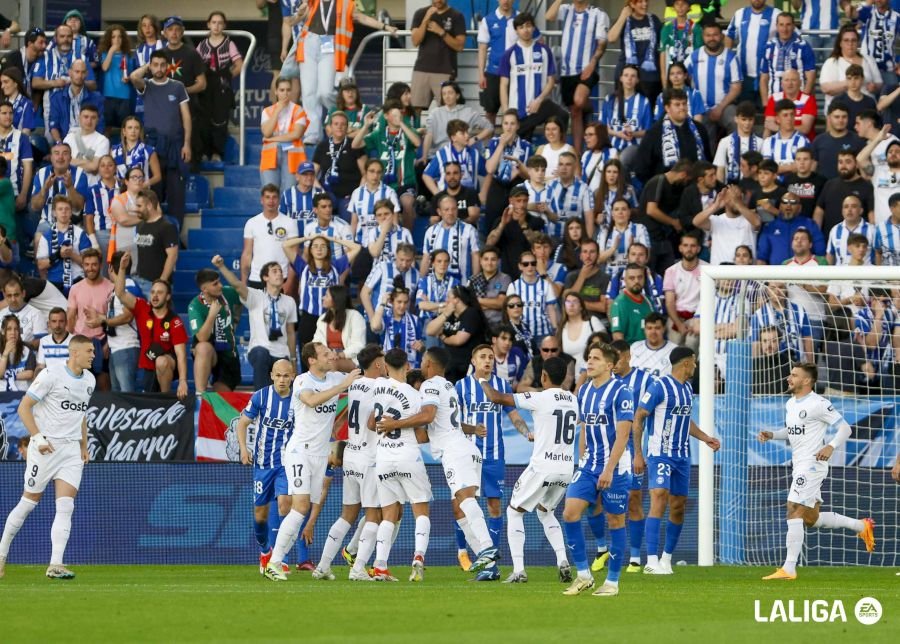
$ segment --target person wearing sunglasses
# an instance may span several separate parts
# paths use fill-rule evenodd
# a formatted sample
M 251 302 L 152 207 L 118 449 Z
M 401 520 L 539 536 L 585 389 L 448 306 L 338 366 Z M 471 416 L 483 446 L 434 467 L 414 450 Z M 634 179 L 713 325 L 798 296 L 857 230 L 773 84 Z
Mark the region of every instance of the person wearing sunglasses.
M 524 351 L 530 359 L 534 353 L 532 342 L 532 333 L 524 319 L 524 304 L 520 295 L 513 295 L 506 297 L 504 292 L 505 301 L 502 319 L 504 325 L 508 325 L 515 331 L 514 340 L 514 345 Z
M 521 273 L 520 277 L 510 285 L 506 295 L 519 295 L 525 304 L 524 319 L 536 338 L 554 334 L 559 322 L 559 315 L 556 293 L 549 278 L 542 278 L 537 272 L 537 261 L 533 252 L 527 251 L 520 256 L 518 265 Z
M 571 391 L 575 382 L 575 359 L 562 351 L 559 339 L 555 336 L 546 336 L 541 342 L 538 350 L 527 365 L 516 388 L 517 393 L 533 392 L 542 391 L 541 376 L 544 362 L 552 358 L 561 358 L 566 364 L 566 374 L 561 387 L 566 391 Z
M 778 217 L 764 225 L 760 233 L 757 243 L 757 264 L 781 265 L 793 257 L 792 242 L 795 232 L 802 227 L 808 230 L 811 238 L 811 245 L 813 253 L 824 257 L 826 249 L 826 241 L 820 228 L 813 219 L 800 215 L 801 206 L 799 197 L 795 194 L 788 192 L 781 197 Z

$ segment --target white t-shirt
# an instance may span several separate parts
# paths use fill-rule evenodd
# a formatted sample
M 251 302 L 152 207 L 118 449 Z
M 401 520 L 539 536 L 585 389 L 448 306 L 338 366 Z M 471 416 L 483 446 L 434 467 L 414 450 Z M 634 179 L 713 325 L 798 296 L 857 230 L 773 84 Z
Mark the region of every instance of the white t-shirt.
M 408 384 L 389 378 L 378 379 L 375 387 L 373 411 L 377 420 L 384 416 L 400 419 L 404 419 L 417 414 L 420 409 L 421 398 L 419 392 Z M 422 459 L 414 429 L 401 429 L 379 435 L 376 457 L 376 461 L 414 461 Z
M 375 400 L 373 393 L 376 383 L 380 380 L 362 376 L 348 387 L 347 407 L 348 411 L 348 438 L 346 443 L 344 456 L 345 460 L 350 459 L 351 455 L 359 460 L 363 460 L 369 463 L 374 463 L 378 437 L 374 431 L 368 429 L 368 420 L 371 415 Z
M 36 361 L 37 364 L 46 366 L 55 365 L 64 365 L 69 357 L 69 343 L 73 335 L 68 333 L 61 342 L 57 342 L 53 339 L 52 334 L 48 334 L 40 339 Z
M 452 454 L 470 452 L 473 444 L 463 434 L 460 421 L 460 406 L 458 396 L 454 385 L 441 376 L 435 376 L 422 383 L 419 391 L 421 396 L 421 407 L 428 405 L 436 407 L 436 414 L 434 420 L 428 427 L 429 439 L 432 455 L 438 459 L 442 459 L 445 455 Z
M 735 249 L 742 244 L 756 249 L 757 234 L 748 220 L 744 216 L 730 217 L 726 214 L 712 215 L 709 219 L 711 242 L 710 265 L 718 265 L 724 262 L 733 262 Z
M 591 334 L 597 331 L 607 331 L 606 327 L 600 319 L 592 315 L 583 323 L 579 337 L 574 340 L 569 337 L 567 326 L 563 328 L 561 332 L 562 344 L 562 352 L 575 358 L 575 373 L 580 374 L 585 368 L 584 351 L 587 345 L 587 342 Z
M 900 170 L 892 171 L 886 161 L 882 163 L 878 162 L 874 162 L 874 171 L 871 179 L 874 195 L 874 213 L 876 225 L 880 225 L 891 217 L 891 212 L 888 202 L 890 196 L 896 192 L 900 191 Z
M 696 312 L 699 306 L 700 292 L 700 267 L 707 264 L 704 260 L 699 260 L 697 266 L 692 270 L 686 270 L 680 260 L 665 270 L 663 281 L 663 288 L 664 292 L 674 291 L 678 312 Z
M 87 369 L 79 376 L 75 376 L 66 365 L 52 365 L 41 371 L 28 389 L 27 395 L 39 402 L 32 408 L 38 429 L 48 440 L 77 441 L 82 440 L 82 427 L 96 383 L 94 376 Z
M 671 364 L 669 358 L 672 351 L 677 345 L 670 341 L 666 341 L 662 347 L 655 349 L 649 346 L 646 340 L 634 342 L 631 346 L 631 350 L 630 367 L 643 369 L 657 377 L 663 377 L 671 374 Z
M 835 59 L 829 56 L 822 65 L 818 81 L 821 84 L 846 80 L 846 70 L 853 62 L 842 57 Z M 863 60 L 864 81 L 861 91 L 866 95 L 875 98 L 866 88 L 867 83 L 883 84 L 882 75 L 875 61 L 870 55 L 859 53 Z M 825 93 L 825 112 L 836 97 Z
M 289 357 L 290 352 L 287 342 L 288 332 L 286 328 L 286 323 L 297 323 L 297 309 L 295 301 L 288 295 L 280 294 L 277 299 L 273 298 L 265 291 L 249 287 L 246 299 L 242 299 L 242 303 L 247 307 L 250 331 L 250 339 L 248 347 L 248 351 L 256 347 L 263 347 L 271 356 L 279 358 Z M 277 318 L 277 328 L 281 330 L 281 336 L 273 342 L 269 340 L 270 327 L 273 302 L 275 307 Z
M 64 140 L 70 147 L 73 160 L 84 159 L 89 156 L 93 159 L 98 159 L 103 156 L 109 154 L 110 148 L 110 142 L 108 138 L 99 132 L 96 131 L 89 135 L 81 134 L 81 145 L 80 147 L 77 138 L 79 127 L 74 131 L 70 130 Z M 99 175 L 95 173 L 84 172 L 89 185 L 92 186 L 99 182 Z
M 800 464 L 804 464 L 816 461 L 816 454 L 825 444 L 825 438 L 829 428 L 842 419 L 841 413 L 837 412 L 829 400 L 818 394 L 812 392 L 801 398 L 791 397 L 785 405 L 786 410 L 785 423 L 788 433 L 788 440 L 791 446 L 793 463 L 795 468 Z
M 288 273 L 288 260 L 281 243 L 290 238 L 298 236 L 298 230 L 297 221 L 280 212 L 274 219 L 268 219 L 261 213 L 247 220 L 244 229 L 243 239 L 253 239 L 253 250 L 249 276 L 250 281 L 260 281 L 260 271 L 265 264 L 271 261 L 277 261 L 286 277 Z
M 340 372 L 333 371 L 327 373 L 324 380 L 319 380 L 310 372 L 297 376 L 293 384 L 293 391 L 291 405 L 294 412 L 295 428 L 285 451 L 296 451 L 301 448 L 310 455 L 327 456 L 337 408 L 338 394 L 315 407 L 309 407 L 301 401 L 300 394 L 305 391 L 320 392 L 330 389 L 341 383 L 346 376 Z
M 34 307 L 27 303 L 19 311 L 15 312 L 8 308 L 2 313 L 3 316 L 10 314 L 15 315 L 20 322 L 22 339 L 25 343 L 30 343 L 37 337 L 41 337 L 48 333 L 46 316 L 44 315 Z
M 136 322 L 132 319 L 131 323 L 114 327 L 115 335 L 107 334 L 108 343 L 111 352 L 138 347 L 140 347 L 140 340 L 136 328 Z M 122 314 L 125 309 L 125 307 L 113 291 L 110 296 L 111 311 L 108 312 L 108 317 L 115 317 Z M 150 294 L 143 294 L 131 277 L 126 277 L 126 290 L 136 297 L 146 297 Z
M 571 473 L 574 469 L 574 446 L 579 410 L 578 401 L 573 393 L 557 388 L 552 388 L 538 392 L 530 392 L 514 394 L 515 405 L 519 409 L 529 410 L 532 414 L 534 441 L 533 452 L 529 463 L 536 471 L 550 473 Z

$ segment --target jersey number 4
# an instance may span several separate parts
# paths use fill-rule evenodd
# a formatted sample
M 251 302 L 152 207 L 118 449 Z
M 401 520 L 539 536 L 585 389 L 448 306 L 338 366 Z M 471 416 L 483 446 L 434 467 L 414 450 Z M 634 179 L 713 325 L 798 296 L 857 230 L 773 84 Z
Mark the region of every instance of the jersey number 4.
M 556 418 L 556 430 L 554 442 L 557 444 L 563 443 L 570 446 L 574 442 L 576 429 L 576 416 L 575 412 L 570 410 L 566 411 L 558 409 L 552 413 Z
M 357 435 L 360 433 L 359 412 L 359 401 L 354 400 L 350 406 L 348 413 L 348 429 Z

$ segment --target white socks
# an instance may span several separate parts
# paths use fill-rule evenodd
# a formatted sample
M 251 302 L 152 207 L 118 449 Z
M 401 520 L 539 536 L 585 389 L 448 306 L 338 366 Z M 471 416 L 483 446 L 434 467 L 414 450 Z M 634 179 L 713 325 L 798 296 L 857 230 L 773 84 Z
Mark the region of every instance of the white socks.
M 659 559 L 658 555 L 652 555 L 648 554 L 646 566 L 653 568 L 659 568 Z
M 0 542 L 0 557 L 8 557 L 10 547 L 13 540 L 27 518 L 37 505 L 37 503 L 26 498 L 22 497 L 7 517 Z
M 395 524 L 384 519 L 379 525 L 377 530 L 375 567 L 383 569 L 387 567 L 387 563 L 393 542 Z
M 367 522 L 364 525 L 359 538 L 358 548 L 354 565 L 354 569 L 361 572 L 365 570 L 368 561 L 376 547 L 376 536 L 379 528 L 379 524 L 375 522 Z
M 429 516 L 422 515 L 417 517 L 415 523 L 415 555 L 420 555 L 424 557 L 427 550 L 430 536 L 431 524 Z
M 397 522 L 393 524 L 393 531 L 391 537 L 391 547 L 395 543 L 399 533 L 402 520 L 402 516 Z
M 346 547 L 347 553 L 355 554 L 358 552 L 359 544 L 363 529 L 367 522 L 363 509 L 363 514 L 358 522 L 355 530 L 351 538 Z
M 668 553 L 664 551 L 660 559 L 660 565 L 671 568 L 672 564 L 672 553 Z
M 335 522 L 330 529 L 323 547 L 320 562 L 318 567 L 323 570 L 330 569 L 331 564 L 338 552 L 345 537 L 351 526 L 352 525 L 340 516 Z
M 543 527 L 545 535 L 554 551 L 556 555 L 558 566 L 568 562 L 563 532 L 560 524 L 554 513 L 537 509 L 536 514 Z
M 300 529 L 304 519 L 304 515 L 293 509 L 284 518 L 280 526 L 270 562 L 274 566 L 282 563 L 285 556 L 291 550 L 299 535 Z
M 470 497 L 464 500 L 460 503 L 460 509 L 465 515 L 474 540 L 470 540 L 467 533 L 467 539 L 477 554 L 493 545 L 482 510 L 475 498 Z
M 524 518 L 523 514 L 515 510 L 511 507 L 507 507 L 507 533 L 508 545 L 513 564 L 514 573 L 524 572 L 524 555 L 525 535 Z
M 74 509 L 74 498 L 70 497 L 58 497 L 56 500 L 56 514 L 51 529 L 51 541 L 52 547 L 50 565 L 62 565 L 64 554 L 71 531 L 72 517 Z
M 862 532 L 866 526 L 862 520 L 855 519 L 832 512 L 820 512 L 819 516 L 813 527 L 817 528 L 834 529 L 847 529 L 857 533 Z
M 796 571 L 796 565 L 802 549 L 805 535 L 805 530 L 803 520 L 799 519 L 788 519 L 787 522 L 788 527 L 786 540 L 787 552 L 785 563 L 783 567 L 784 571 L 793 575 Z

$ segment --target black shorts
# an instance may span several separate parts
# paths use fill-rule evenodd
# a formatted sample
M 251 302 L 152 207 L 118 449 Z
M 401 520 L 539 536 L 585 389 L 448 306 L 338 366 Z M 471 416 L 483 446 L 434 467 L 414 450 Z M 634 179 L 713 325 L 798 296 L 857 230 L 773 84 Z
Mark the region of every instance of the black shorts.
M 223 384 L 232 390 L 236 389 L 241 383 L 242 378 L 240 362 L 239 358 L 229 351 L 217 352 L 217 359 L 216 364 L 212 369 L 213 383 L 218 382 Z
M 270 60 L 270 70 L 275 72 L 276 77 L 282 66 L 281 55 L 281 49 L 282 41 L 280 36 L 276 39 L 271 37 L 267 42 L 267 47 L 266 47 Z
M 501 106 L 500 97 L 500 77 L 493 74 L 485 73 L 486 83 L 486 88 L 480 92 L 480 103 L 486 112 L 496 114 L 499 110 Z
M 586 80 L 582 80 L 580 75 L 564 76 L 560 76 L 560 88 L 562 101 L 565 106 L 571 106 L 574 102 L 574 95 L 578 84 L 587 86 L 591 90 L 599 83 L 599 76 L 596 71 Z

